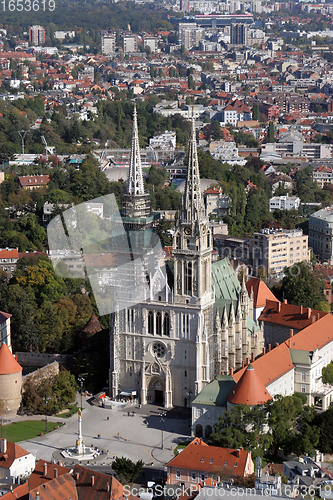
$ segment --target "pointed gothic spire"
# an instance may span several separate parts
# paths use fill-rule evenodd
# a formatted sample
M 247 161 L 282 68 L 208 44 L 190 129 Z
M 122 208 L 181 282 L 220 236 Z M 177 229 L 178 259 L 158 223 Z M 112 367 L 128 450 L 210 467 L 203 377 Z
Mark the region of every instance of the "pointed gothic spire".
M 127 186 L 127 195 L 143 195 L 145 194 L 143 181 L 141 161 L 141 157 L 140 153 L 138 132 L 136 104 L 134 104 L 132 138 L 129 173 L 128 177 Z
M 183 205 L 182 216 L 183 220 L 193 221 L 196 220 L 201 220 L 206 217 L 206 213 L 201 193 L 200 183 L 199 168 L 197 152 L 196 135 L 194 117 L 192 117 L 192 126 L 191 135 L 189 143 L 189 153 L 187 175 L 183 200 Z

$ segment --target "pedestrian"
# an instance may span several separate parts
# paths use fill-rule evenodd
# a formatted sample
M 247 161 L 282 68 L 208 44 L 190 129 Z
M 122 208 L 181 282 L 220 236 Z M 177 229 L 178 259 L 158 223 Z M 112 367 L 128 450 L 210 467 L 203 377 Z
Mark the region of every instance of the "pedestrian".
M 130 416 L 130 412 L 128 410 L 128 416 Z
M 118 431 L 117 436 L 119 440 L 120 435 Z

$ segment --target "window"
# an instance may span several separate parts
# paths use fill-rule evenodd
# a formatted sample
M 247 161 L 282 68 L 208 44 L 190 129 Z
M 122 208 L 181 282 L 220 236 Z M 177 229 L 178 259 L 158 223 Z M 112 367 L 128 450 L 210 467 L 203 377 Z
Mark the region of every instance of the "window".
M 168 313 L 165 313 L 163 323 L 163 334 L 167 336 L 170 336 L 170 318 Z
M 301 374 L 301 381 L 304 382 L 306 381 L 306 374 L 307 373 L 303 372 Z
M 149 311 L 148 316 L 148 333 L 150 334 L 154 334 L 154 316 L 152 311 Z
M 305 385 L 301 385 L 301 392 L 304 393 L 306 392 L 306 388 Z
M 224 465 L 227 466 L 228 465 L 228 461 L 225 461 Z
M 201 460 L 202 464 L 204 461 L 204 457 L 202 457 Z
M 193 472 L 192 471 L 191 476 L 192 481 L 195 481 L 196 479 L 196 474 L 197 473 Z
M 157 312 L 156 317 L 156 334 L 158 335 L 162 335 L 162 325 L 161 312 Z
M 210 459 L 209 463 L 212 464 L 213 463 L 213 459 Z
M 153 348 L 153 354 L 157 356 L 158 357 L 163 357 L 165 354 L 165 346 L 163 344 L 159 343 L 154 343 Z
M 184 376 L 187 377 L 187 370 L 184 371 Z
M 185 270 L 184 291 L 185 295 L 192 295 L 192 262 L 185 262 Z
M 204 481 L 205 479 L 205 474 L 201 474 L 200 479 L 201 477 L 201 481 Z
M 181 479 L 181 474 L 179 470 L 177 470 L 176 473 L 176 479 Z
M 238 466 L 238 462 L 235 462 L 234 465 L 234 467 L 237 467 Z

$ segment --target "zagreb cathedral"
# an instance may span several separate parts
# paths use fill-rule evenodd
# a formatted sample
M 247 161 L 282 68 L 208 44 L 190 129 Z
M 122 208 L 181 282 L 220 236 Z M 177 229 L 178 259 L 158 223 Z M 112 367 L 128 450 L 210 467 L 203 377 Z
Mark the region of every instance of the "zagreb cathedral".
M 143 404 L 156 403 L 168 408 L 175 406 L 188 406 L 197 394 L 217 375 L 241 368 L 250 359 L 261 353 L 264 345 L 262 326 L 253 321 L 253 294 L 248 294 L 244 283 L 239 282 L 228 260 L 224 259 L 212 264 L 212 232 L 201 192 L 195 128 L 193 119 L 189 147 L 189 159 L 181 210 L 177 219 L 173 239 L 173 274 L 158 265 L 150 272 L 140 278 L 148 291 L 141 302 L 118 310 L 114 313 L 110 338 L 110 360 L 109 397 L 116 398 L 121 392 L 135 394 Z M 144 188 L 139 145 L 136 108 L 134 109 L 132 143 L 129 174 L 122 215 L 125 232 L 130 235 L 129 240 L 136 243 L 132 253 L 146 255 L 146 242 L 154 232 L 154 217 L 150 209 L 149 195 Z

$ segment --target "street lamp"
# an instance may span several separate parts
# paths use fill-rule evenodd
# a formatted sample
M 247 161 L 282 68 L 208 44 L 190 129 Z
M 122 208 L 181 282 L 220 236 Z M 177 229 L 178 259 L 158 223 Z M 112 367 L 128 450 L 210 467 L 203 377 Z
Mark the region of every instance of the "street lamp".
M 83 408 L 82 403 L 82 396 L 83 388 L 83 384 L 85 380 L 85 378 L 84 377 L 79 377 L 78 380 L 79 384 L 80 382 L 81 391 L 80 389 L 81 397 L 81 412 Z
M 162 438 L 161 443 L 161 447 L 162 451 L 164 449 L 163 440 L 163 424 L 165 420 L 164 419 L 165 415 L 166 417 L 166 412 L 165 414 L 164 412 L 159 414 L 160 418 L 161 426 L 161 434 Z
M 49 396 L 45 395 L 44 394 L 43 399 L 45 406 L 45 410 L 46 422 L 46 426 L 45 433 L 47 433 L 47 415 L 48 401 L 50 398 Z

